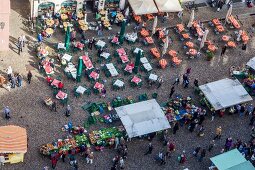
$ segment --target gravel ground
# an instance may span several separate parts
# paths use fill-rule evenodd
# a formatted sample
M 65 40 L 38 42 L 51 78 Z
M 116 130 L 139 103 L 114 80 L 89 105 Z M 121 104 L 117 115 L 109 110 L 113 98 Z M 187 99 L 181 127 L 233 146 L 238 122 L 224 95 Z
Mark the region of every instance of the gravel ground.
M 0 53 L 0 73 L 10 65 L 13 67 L 14 72 L 19 72 L 25 76 L 28 69 L 32 69 L 33 76 L 32 84 L 28 85 L 25 81 L 22 88 L 16 88 L 10 92 L 0 89 L 0 100 L 3 106 L 10 106 L 12 113 L 12 119 L 7 121 L 2 117 L 0 120 L 0 125 L 7 125 L 12 124 L 21 126 L 26 128 L 28 133 L 28 152 L 25 156 L 25 162 L 19 164 L 0 167 L 0 169 L 22 169 L 26 170 L 37 169 L 42 169 L 45 165 L 50 166 L 50 160 L 42 156 L 39 152 L 39 146 L 45 143 L 51 142 L 66 135 L 59 129 L 70 120 L 76 125 L 82 125 L 89 115 L 80 108 L 84 103 L 90 101 L 109 101 L 115 97 L 120 96 L 124 97 L 131 96 L 135 98 L 138 94 L 147 93 L 149 96 L 156 91 L 159 95 L 158 100 L 159 103 L 167 101 L 170 87 L 176 76 L 185 72 L 188 67 L 192 67 L 191 74 L 191 83 L 195 78 L 199 78 L 199 85 L 224 78 L 229 77 L 229 67 L 233 65 L 244 65 L 254 54 L 254 38 L 252 37 L 247 49 L 244 53 L 241 49 L 240 43 L 237 48 L 233 50 L 227 50 L 226 55 L 220 58 L 219 53 L 222 45 L 219 37 L 214 34 L 210 27 L 209 39 L 215 42 L 219 47 L 218 52 L 213 60 L 209 62 L 205 60 L 204 54 L 199 58 L 191 60 L 186 57 L 181 43 L 172 29 L 170 31 L 170 36 L 174 41 L 174 45 L 170 46 L 169 49 L 174 49 L 180 52 L 180 56 L 184 62 L 178 67 L 167 67 L 164 71 L 153 66 L 153 72 L 159 75 L 163 75 L 164 81 L 163 85 L 159 89 L 153 88 L 147 88 L 148 84 L 144 82 L 142 89 L 132 88 L 128 85 L 124 91 L 113 92 L 110 87 L 111 78 L 104 78 L 104 74 L 100 73 L 106 81 L 107 98 L 102 99 L 92 93 L 91 97 L 82 96 L 81 98 L 75 98 L 71 92 L 76 83 L 66 79 L 61 69 L 57 68 L 57 75 L 61 76 L 70 94 L 70 98 L 69 102 L 73 109 L 73 115 L 69 118 L 64 117 L 64 108 L 58 104 L 58 113 L 53 113 L 43 106 L 43 97 L 52 95 L 52 91 L 46 84 L 42 75 L 40 75 L 35 67 L 37 63 L 32 45 L 31 43 L 19 57 L 16 52 L 14 44 L 21 33 L 25 33 L 32 42 L 33 39 L 24 25 L 24 18 L 29 11 L 24 0 L 12 0 L 11 3 L 12 8 L 10 22 L 11 25 L 10 44 L 12 50 Z M 225 138 L 230 136 L 234 139 L 238 139 L 249 140 L 250 129 L 247 124 L 248 117 L 240 118 L 236 115 L 230 116 L 227 115 L 222 118 L 216 118 L 214 122 L 205 121 L 205 136 L 201 138 L 197 137 L 195 133 L 189 133 L 186 127 L 182 127 L 175 136 L 169 133 L 169 137 L 176 143 L 177 149 L 171 158 L 167 160 L 167 164 L 161 167 L 154 162 L 153 157 L 160 151 L 165 149 L 160 141 L 156 138 L 153 140 L 154 150 L 152 155 L 143 156 L 149 142 L 146 140 L 135 139 L 128 143 L 129 153 L 126 162 L 126 169 L 173 169 L 177 170 L 187 167 L 193 170 L 207 169 L 210 164 L 209 158 L 219 153 L 223 146 Z M 87 165 L 81 157 L 77 156 L 80 169 L 109 169 L 111 165 L 111 160 L 116 153 L 114 150 L 105 149 L 103 152 L 95 153 L 95 160 L 93 165 Z M 216 142 L 216 146 L 212 153 L 206 154 L 206 158 L 201 164 L 191 156 L 193 149 L 199 145 L 203 147 L 207 147 L 210 140 L 213 138 L 216 127 L 220 125 L 223 127 L 223 136 L 221 140 Z M 219 15 L 223 16 L 224 12 L 216 13 L 209 8 L 200 8 L 197 17 L 204 21 L 208 20 L 215 15 Z M 196 102 L 197 98 L 193 93 L 193 88 L 184 89 L 180 86 L 176 88 L 176 93 L 186 96 L 192 96 Z M 52 47 L 53 43 L 64 40 L 63 34 L 57 32 L 46 44 Z M 189 160 L 183 165 L 179 165 L 177 161 L 177 157 L 184 149 L 186 152 Z M 243 27 L 248 30 L 252 22 L 252 18 L 247 16 L 242 19 Z M 72 169 L 67 163 L 58 162 L 56 170 Z M 234 8 L 234 14 L 244 11 L 251 13 L 253 9 Z M 89 51 L 89 55 L 93 57 L 93 63 L 96 63 L 96 68 L 101 66 L 95 62 L 96 50 Z M 148 53 L 149 47 L 142 47 L 141 42 L 134 45 L 134 47 L 141 47 Z M 87 79 L 82 76 L 82 82 L 77 84 L 84 84 L 91 86 Z M 90 128 L 92 129 L 98 129 L 106 125 L 99 124 Z M 109 43 L 109 50 L 112 55 L 116 48 L 111 47 Z M 120 76 L 124 78 L 127 85 L 129 77 L 124 77 L 122 72 Z M 151 58 L 150 61 L 154 66 L 158 61 Z M 130 52 L 131 46 L 125 43 L 124 46 Z M 176 19 L 169 25 L 181 22 Z M 232 35 L 234 30 L 228 30 L 227 34 Z M 73 61 L 77 61 L 79 54 L 74 56 Z M 198 46 L 198 41 L 194 38 L 192 41 Z M 88 37 L 93 36 L 94 32 L 89 32 Z M 104 32 L 105 37 L 113 34 Z M 118 31 L 120 28 L 114 28 L 113 33 Z M 186 21 L 188 14 L 185 13 L 184 21 Z M 127 31 L 131 30 L 133 26 L 128 26 Z M 146 73 L 140 72 L 144 79 Z M 130 60 L 135 60 L 130 53 Z M 206 18 L 205 11 L 209 11 Z M 156 41 L 155 46 L 160 47 Z M 116 63 L 115 58 L 112 62 Z M 170 61 L 166 55 L 167 61 Z

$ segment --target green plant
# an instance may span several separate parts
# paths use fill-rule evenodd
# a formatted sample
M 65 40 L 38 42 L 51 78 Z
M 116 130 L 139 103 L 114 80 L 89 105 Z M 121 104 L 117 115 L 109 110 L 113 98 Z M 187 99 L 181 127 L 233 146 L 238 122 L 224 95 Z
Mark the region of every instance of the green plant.
M 207 52 L 207 59 L 208 61 L 212 60 L 212 59 L 214 56 L 215 55 L 211 52 Z

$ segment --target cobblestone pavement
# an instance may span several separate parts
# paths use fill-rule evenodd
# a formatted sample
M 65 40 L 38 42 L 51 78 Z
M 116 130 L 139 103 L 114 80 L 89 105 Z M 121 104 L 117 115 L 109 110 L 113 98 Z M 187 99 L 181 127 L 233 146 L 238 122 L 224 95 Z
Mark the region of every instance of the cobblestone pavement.
M 219 51 L 211 62 L 206 61 L 204 55 L 199 58 L 191 60 L 186 57 L 181 43 L 172 29 L 170 31 L 170 37 L 174 40 L 173 45 L 168 49 L 174 49 L 180 52 L 183 63 L 178 67 L 168 67 L 164 71 L 155 67 L 157 60 L 148 57 L 153 65 L 153 72 L 159 75 L 163 75 L 164 81 L 163 85 L 159 89 L 153 88 L 148 89 L 146 82 L 141 89 L 131 88 L 128 84 L 126 90 L 122 91 L 114 92 L 110 89 L 111 78 L 103 78 L 107 80 L 106 84 L 107 98 L 102 99 L 97 96 L 93 95 L 89 98 L 84 96 L 80 98 L 75 98 L 71 92 L 74 85 L 85 84 L 89 86 L 92 85 L 82 76 L 82 82 L 77 84 L 65 78 L 59 66 L 56 75 L 61 75 L 66 87 L 70 93 L 70 104 L 73 109 L 72 115 L 69 119 L 64 116 L 64 108 L 58 105 L 58 113 L 51 113 L 43 104 L 43 97 L 52 95 L 52 91 L 46 84 L 42 75 L 37 72 L 37 61 L 34 51 L 34 39 L 27 30 L 24 19 L 28 14 L 28 3 L 24 0 L 11 0 L 11 13 L 10 24 L 11 28 L 10 41 L 10 52 L 0 52 L 0 73 L 4 75 L 4 71 L 10 64 L 13 68 L 14 72 L 19 72 L 25 77 L 28 69 L 32 69 L 33 77 L 32 84 L 28 85 L 25 81 L 22 88 L 16 88 L 10 92 L 0 89 L 0 108 L 7 105 L 12 109 L 11 120 L 7 121 L 2 116 L 0 119 L 0 125 L 7 125 L 12 124 L 21 126 L 26 128 L 28 133 L 28 153 L 26 154 L 24 163 L 13 165 L 6 165 L 0 169 L 22 169 L 26 170 L 37 169 L 42 169 L 45 165 L 50 166 L 50 160 L 42 156 L 39 152 L 39 146 L 45 143 L 51 142 L 67 134 L 61 132 L 61 127 L 70 120 L 76 125 L 82 125 L 89 115 L 80 108 L 84 103 L 90 101 L 109 101 L 117 96 L 131 96 L 135 97 L 139 94 L 146 93 L 150 96 L 155 92 L 159 94 L 158 101 L 159 103 L 167 101 L 170 87 L 176 76 L 185 72 L 188 67 L 192 67 L 191 74 L 191 82 L 193 82 L 194 78 L 198 78 L 200 84 L 217 80 L 224 78 L 229 77 L 229 67 L 233 65 L 244 65 L 254 54 L 254 37 L 252 37 L 246 52 L 241 50 L 241 44 L 235 49 L 231 50 L 227 50 L 226 55 L 221 58 L 218 54 L 222 45 L 219 37 L 214 34 L 210 27 L 209 39 L 215 42 L 219 47 Z M 128 157 L 125 163 L 127 169 L 173 169 L 178 170 L 187 167 L 193 170 L 207 169 L 210 164 L 209 158 L 219 153 L 223 146 L 225 138 L 230 136 L 234 139 L 238 139 L 249 140 L 250 128 L 247 124 L 248 117 L 240 118 L 236 115 L 230 116 L 227 115 L 222 118 L 218 118 L 213 122 L 205 120 L 205 136 L 201 138 L 197 137 L 195 133 L 189 133 L 186 127 L 182 127 L 175 136 L 171 134 L 168 136 L 177 144 L 177 149 L 173 156 L 167 160 L 167 164 L 161 167 L 154 162 L 153 157 L 160 151 L 165 149 L 157 138 L 153 140 L 154 150 L 152 155 L 144 156 L 143 154 L 147 148 L 148 140 L 143 140 L 135 139 L 128 143 L 129 152 Z M 104 152 L 95 152 L 95 160 L 93 165 L 87 165 L 84 159 L 79 156 L 77 156 L 80 169 L 109 169 L 111 165 L 111 160 L 116 153 L 115 150 L 104 149 Z M 223 136 L 221 140 L 216 142 L 216 146 L 212 153 L 206 154 L 206 158 L 201 164 L 191 156 L 193 149 L 198 146 L 206 147 L 214 134 L 215 128 L 220 125 L 223 127 Z M 240 17 L 244 28 L 249 31 L 250 25 L 254 22 L 252 17 L 242 15 L 246 13 L 253 13 L 254 9 L 240 7 L 233 9 L 234 14 L 242 14 Z M 207 21 L 215 16 L 223 18 L 227 10 L 216 13 L 210 8 L 199 8 L 196 17 L 203 21 Z M 15 45 L 18 36 L 24 33 L 26 34 L 30 42 L 23 53 L 19 56 Z M 197 98 L 193 93 L 193 88 L 185 89 L 179 86 L 175 92 L 184 96 L 191 95 L 196 102 Z M 65 41 L 62 32 L 58 32 L 48 41 L 44 43 L 52 48 L 52 42 Z M 183 165 L 179 165 L 177 161 L 177 157 L 184 149 L 186 152 L 189 160 Z M 147 53 L 150 47 L 143 47 L 140 42 L 131 46 L 125 43 L 124 46 L 130 51 L 132 47 L 142 47 Z M 56 169 L 61 170 L 71 169 L 70 164 L 59 162 Z M 171 19 L 165 26 L 172 26 L 182 21 L 178 19 Z M 111 33 L 104 32 L 104 36 L 113 35 L 121 28 L 115 26 Z M 96 63 L 96 51 L 89 51 L 89 55 L 93 57 L 93 63 Z M 92 126 L 90 130 L 97 129 L 107 125 L 100 124 Z M 116 48 L 109 45 L 109 49 L 112 55 Z M 186 23 L 189 16 L 185 12 L 183 22 Z M 228 29 L 226 34 L 233 35 L 233 30 Z M 132 25 L 127 27 L 127 32 L 132 31 Z M 76 54 L 73 61 L 77 61 L 79 54 Z M 88 32 L 88 37 L 92 36 L 96 33 Z M 194 38 L 192 41 L 198 46 L 198 41 Z M 129 77 L 124 77 L 126 85 Z M 157 41 L 154 45 L 160 48 Z M 130 53 L 131 60 L 135 58 Z M 141 71 L 143 78 L 146 74 Z M 101 67 L 97 62 L 96 67 Z M 167 61 L 170 61 L 166 55 Z

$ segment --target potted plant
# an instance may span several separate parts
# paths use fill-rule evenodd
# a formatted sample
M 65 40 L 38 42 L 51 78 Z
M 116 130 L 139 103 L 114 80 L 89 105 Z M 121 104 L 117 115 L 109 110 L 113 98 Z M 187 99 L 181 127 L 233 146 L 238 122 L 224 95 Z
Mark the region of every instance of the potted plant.
M 214 54 L 212 52 L 208 51 L 207 54 L 207 61 L 211 61 L 214 56 Z

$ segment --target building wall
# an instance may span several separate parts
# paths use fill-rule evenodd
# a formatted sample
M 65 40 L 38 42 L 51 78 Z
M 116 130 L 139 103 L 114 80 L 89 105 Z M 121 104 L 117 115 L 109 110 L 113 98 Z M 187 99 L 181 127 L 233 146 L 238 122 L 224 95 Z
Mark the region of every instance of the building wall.
M 67 1 L 67 2 L 71 0 L 38 0 L 40 1 L 36 0 L 30 0 L 31 8 L 31 16 L 33 17 L 37 17 L 38 15 L 38 8 L 41 3 L 50 2 L 54 3 L 55 4 L 54 13 L 56 13 L 61 9 L 61 5 L 62 3 Z M 80 9 L 82 9 L 84 0 L 75 0 L 73 1 L 77 1 L 77 12 Z
M 10 0 L 1 0 L 0 11 L 0 23 L 2 22 L 4 23 L 4 27 L 2 30 L 0 26 L 0 51 L 7 51 L 9 48 L 9 24 L 10 8 Z

